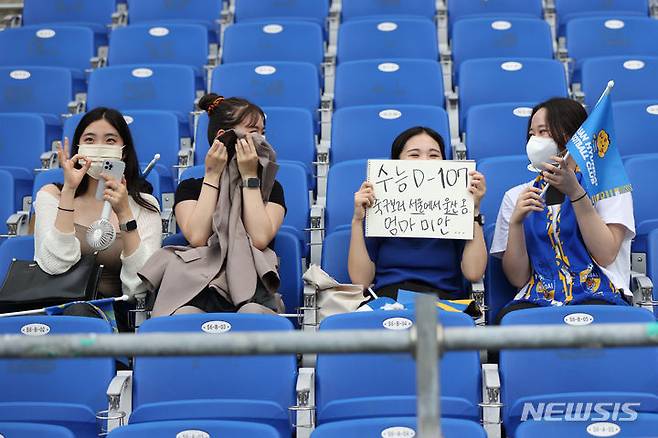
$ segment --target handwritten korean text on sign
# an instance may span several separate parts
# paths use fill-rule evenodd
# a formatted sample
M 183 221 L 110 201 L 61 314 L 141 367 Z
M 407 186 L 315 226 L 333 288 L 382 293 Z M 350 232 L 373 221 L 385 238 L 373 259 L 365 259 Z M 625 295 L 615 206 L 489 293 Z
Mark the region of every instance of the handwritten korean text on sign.
M 468 191 L 470 181 L 469 172 L 475 169 L 475 163 L 471 161 L 429 160 L 368 160 L 368 181 L 373 184 L 375 193 L 375 204 L 367 210 L 366 221 L 366 236 L 371 237 L 410 237 L 460 239 L 471 240 L 473 236 L 473 224 L 474 208 L 472 195 Z

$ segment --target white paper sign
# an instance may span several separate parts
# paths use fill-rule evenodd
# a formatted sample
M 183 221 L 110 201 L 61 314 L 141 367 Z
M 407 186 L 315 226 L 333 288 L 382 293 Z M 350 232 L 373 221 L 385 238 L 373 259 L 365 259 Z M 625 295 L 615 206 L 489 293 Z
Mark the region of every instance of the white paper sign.
M 471 240 L 473 236 L 473 224 L 474 210 L 473 197 L 468 191 L 470 180 L 469 172 L 475 169 L 475 161 L 431 160 L 368 160 L 368 181 L 373 184 L 375 193 L 375 204 L 366 211 L 366 237 L 409 237 L 458 239 Z

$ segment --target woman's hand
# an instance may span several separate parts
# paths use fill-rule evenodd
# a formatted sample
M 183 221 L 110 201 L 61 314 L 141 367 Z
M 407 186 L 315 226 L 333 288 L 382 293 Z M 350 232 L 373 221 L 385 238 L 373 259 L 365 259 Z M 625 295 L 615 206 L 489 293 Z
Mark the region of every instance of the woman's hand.
M 226 165 L 228 157 L 227 149 L 223 143 L 217 139 L 215 139 L 211 147 L 208 151 L 205 158 L 205 172 L 206 176 L 219 178 L 221 175 Z
M 108 174 L 104 173 L 100 175 L 105 181 L 104 200 L 110 203 L 121 224 L 132 219 L 132 212 L 129 206 L 129 195 L 127 190 L 125 177 L 120 182 Z
M 475 170 L 468 173 L 471 177 L 471 181 L 468 190 L 473 196 L 474 202 L 474 206 L 475 214 L 479 213 L 480 203 L 486 192 L 486 180 L 483 174 Z
M 67 137 L 64 138 L 64 146 L 58 145 L 57 149 L 58 159 L 64 173 L 64 185 L 63 190 L 69 190 L 74 192 L 78 187 L 92 163 L 87 157 L 77 154 L 71 158 L 69 158 L 69 141 Z M 81 158 L 85 163 L 79 170 L 75 166 Z
M 252 178 L 258 176 L 258 169 L 259 159 L 256 150 L 256 148 L 251 135 L 247 134 L 246 138 L 239 138 L 236 143 L 236 154 L 238 166 L 242 178 Z
M 360 188 L 354 195 L 354 210 L 353 221 L 362 221 L 365 217 L 366 212 L 366 208 L 370 208 L 375 204 L 374 188 L 371 182 L 366 181 L 362 183 Z
M 521 224 L 530 212 L 535 211 L 540 212 L 544 210 L 544 204 L 540 196 L 541 192 L 539 188 L 532 186 L 528 186 L 519 196 L 516 205 L 510 219 L 510 224 Z
M 547 163 L 543 163 L 544 170 L 542 174 L 547 183 L 554 187 L 571 199 L 575 199 L 583 194 L 584 190 L 578 181 L 573 170 L 568 167 L 565 159 L 557 156 L 553 156 L 550 158 L 558 164 L 557 166 Z

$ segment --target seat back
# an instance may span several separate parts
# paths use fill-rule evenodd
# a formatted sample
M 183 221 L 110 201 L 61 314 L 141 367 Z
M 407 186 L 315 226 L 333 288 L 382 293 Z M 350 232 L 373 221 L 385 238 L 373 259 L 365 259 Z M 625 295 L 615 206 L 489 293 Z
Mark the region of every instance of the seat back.
M 486 316 L 486 320 L 488 324 L 494 324 L 501 309 L 511 301 L 512 301 L 518 290 L 509 283 L 502 267 L 502 259 L 494 255 L 489 254 L 484 280 L 485 292 L 485 302 L 487 307 Z M 491 223 L 485 225 L 484 231 L 485 243 L 490 251 L 495 230 L 495 224 L 492 219 Z
M 648 16 L 648 4 L 646 0 L 555 0 L 555 7 L 557 14 L 558 35 L 563 37 L 567 24 L 574 18 L 597 16 L 612 18 L 631 16 Z
M 318 424 L 325 422 L 372 417 L 409 416 L 415 415 L 416 405 L 416 362 L 409 353 L 388 354 L 318 354 L 316 370 L 316 400 Z M 462 352 L 448 352 L 442 356 L 440 369 L 442 405 L 442 412 L 445 416 L 479 420 L 480 380 L 480 365 L 479 354 L 474 351 Z M 371 311 L 334 315 L 327 318 L 321 323 L 320 331 L 374 329 L 383 330 L 387 327 L 410 327 L 416 321 L 413 311 Z M 448 327 L 474 328 L 473 319 L 463 313 L 437 312 L 437 321 Z
M 337 109 L 349 106 L 362 105 L 393 105 L 408 104 L 437 106 L 442 107 L 444 103 L 444 92 L 441 67 L 438 61 L 418 59 L 378 59 L 346 62 L 339 64 L 336 70 L 335 97 L 335 105 Z
M 515 438 L 532 438 L 536 437 L 549 438 L 555 438 L 585 436 L 603 436 L 607 435 L 622 438 L 637 438 L 646 436 L 647 431 L 658 429 L 658 415 L 641 413 L 636 414 L 631 411 L 632 406 L 626 408 L 627 412 L 609 412 L 610 418 L 605 421 L 597 421 L 597 419 L 603 420 L 608 412 L 602 414 L 594 412 L 589 415 L 585 415 L 586 419 L 582 421 L 553 421 L 549 420 L 527 421 L 523 423 L 518 427 Z M 603 405 L 603 409 L 608 408 Z
M 167 421 L 139 424 L 132 424 L 128 426 L 115 428 L 108 436 L 108 438 L 137 438 L 149 436 L 157 436 L 162 437 L 169 436 L 174 437 L 178 436 L 180 437 L 197 434 L 201 431 L 206 434 L 201 436 L 218 436 L 224 438 L 241 438 L 246 437 L 279 438 L 280 436 L 275 429 L 267 425 L 244 422 L 230 421 L 194 420 L 186 421 L 177 420 L 179 421 Z
M 0 279 L 4 280 L 7 273 L 11 265 L 13 259 L 20 260 L 34 260 L 34 236 L 28 235 L 30 236 L 19 236 L 7 239 L 4 240 L 0 246 Z
M 523 17 L 542 18 L 543 12 L 542 0 L 489 0 L 484 2 L 479 0 L 460 0 L 458 1 L 448 2 L 448 13 L 449 23 L 451 30 L 455 22 L 464 18 L 483 17 L 485 16 L 506 18 Z
M 0 422 L 0 435 L 8 438 L 15 437 L 38 437 L 61 438 L 75 438 L 72 432 L 64 427 L 46 424 L 25 423 L 5 422 Z
M 349 225 L 354 211 L 354 194 L 365 180 L 367 176 L 367 160 L 352 160 L 336 164 L 330 167 L 327 179 L 327 197 L 325 215 L 325 232 L 327 235 L 335 230 L 339 227 Z
M 129 19 L 131 24 L 146 23 L 187 22 L 198 23 L 202 23 L 209 29 L 217 29 L 217 25 L 216 20 L 218 20 L 222 9 L 222 0 L 206 0 L 184 1 L 156 0 L 128 0 Z
M 312 21 L 324 27 L 329 10 L 329 0 L 312 1 L 300 0 L 294 0 L 283 2 L 276 0 L 239 0 L 235 6 L 235 18 L 236 22 L 240 22 L 256 20 L 288 19 L 298 21 Z
M 46 128 L 43 118 L 35 114 L 23 113 L 25 114 L 0 114 L 0 150 L 4 151 L 1 163 L 2 166 L 22 167 L 32 173 L 34 169 L 41 168 L 40 156 L 46 149 Z
M 340 229 L 327 234 L 324 239 L 322 249 L 322 269 L 335 279 L 340 283 L 348 284 L 351 283 L 348 270 L 348 257 L 351 234 L 351 230 L 347 229 Z
M 306 170 L 299 162 L 289 162 L 279 161 L 279 169 L 276 178 L 283 187 L 286 204 L 287 212 L 282 225 L 292 228 L 300 241 L 304 243 L 308 241 L 306 229 L 309 227 L 310 209 L 308 180 Z
M 344 21 L 356 19 L 366 18 L 370 16 L 381 16 L 402 17 L 411 16 L 424 17 L 430 19 L 434 19 L 436 12 L 436 6 L 434 0 L 406 0 L 403 2 L 393 2 L 386 0 L 342 0 L 342 17 Z
M 417 431 L 416 419 L 412 417 L 393 417 L 391 418 L 369 418 L 365 419 L 341 421 L 323 424 L 316 428 L 311 435 L 312 438 L 360 438 L 365 436 L 378 437 L 396 433 L 400 436 L 407 436 L 412 437 L 416 435 Z M 449 418 L 441 418 L 440 424 L 442 435 L 447 438 L 485 438 L 486 434 L 482 426 L 471 421 Z
M 51 23 L 71 23 L 92 24 L 100 28 L 105 27 L 111 23 L 112 15 L 116 7 L 116 0 L 96 0 L 93 2 L 89 2 L 74 0 L 25 0 L 22 15 L 23 25 L 29 25 Z
M 656 154 L 647 154 L 630 157 L 624 161 L 624 166 L 633 189 L 632 193 L 633 199 L 633 212 L 637 229 L 642 222 L 652 220 L 658 218 L 658 203 L 655 202 L 655 183 L 652 176 L 653 170 L 658 163 L 658 153 Z
M 59 119 L 60 115 L 68 112 L 68 104 L 72 99 L 72 80 L 70 70 L 58 67 L 28 67 L 24 68 L 8 67 L 0 67 L 0 89 L 4 90 L 0 97 L 0 112 L 21 112 L 49 114 Z
M 396 137 L 406 129 L 416 126 L 424 126 L 433 129 L 439 133 L 444 140 L 446 154 L 446 158 L 451 159 L 452 155 L 448 117 L 444 109 L 437 106 L 415 105 L 369 105 L 342 108 L 334 112 L 332 124 L 331 163 L 339 163 L 343 161 L 382 158 L 389 158 L 392 144 Z
M 613 103 L 613 112 L 615 123 L 615 133 L 617 137 L 617 145 L 621 155 L 624 156 L 633 154 L 658 153 L 658 146 L 652 139 L 658 136 L 658 99 L 652 100 L 617 102 Z
M 658 229 L 655 229 L 649 233 L 647 240 L 648 240 L 647 247 L 648 247 L 647 254 L 647 274 L 655 285 L 658 281 Z M 654 301 L 658 298 L 658 288 L 654 287 L 653 296 Z M 658 307 L 654 307 L 654 313 L 658 318 Z
M 303 279 L 302 281 L 303 269 L 302 261 L 303 253 L 302 244 L 296 234 L 290 232 L 283 228 L 276 234 L 274 249 L 277 255 L 279 263 L 278 270 L 281 281 L 279 292 L 282 296 L 286 309 L 286 313 L 296 313 L 301 304 L 301 299 L 303 288 Z
M 512 156 L 505 156 L 488 158 L 478 161 L 478 170 L 483 173 L 487 181 L 487 195 L 482 199 L 480 210 L 485 216 L 489 223 L 494 223 L 496 217 L 497 217 L 500 206 L 506 191 L 520 184 L 533 180 L 537 174 L 527 170 L 528 160 L 526 155 L 514 155 Z

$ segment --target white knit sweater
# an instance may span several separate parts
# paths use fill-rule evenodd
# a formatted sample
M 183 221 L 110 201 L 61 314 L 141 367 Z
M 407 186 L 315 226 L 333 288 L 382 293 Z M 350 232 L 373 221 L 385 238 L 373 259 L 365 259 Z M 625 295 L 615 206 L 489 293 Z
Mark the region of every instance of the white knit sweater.
M 63 273 L 80 260 L 81 256 L 80 242 L 73 233 L 61 233 L 55 226 L 59 201 L 55 196 L 41 189 L 37 195 L 34 204 L 36 217 L 34 237 L 35 243 L 35 260 L 44 271 L 52 275 Z M 161 245 L 162 228 L 160 214 L 143 208 L 129 198 L 129 205 L 137 224 L 137 228 L 141 241 L 139 246 L 128 258 L 121 254 L 121 260 L 122 266 L 120 274 L 123 294 L 133 295 L 147 290 L 137 274 L 149 258 Z M 158 202 L 153 196 L 146 194 L 141 195 L 154 206 L 158 206 Z

